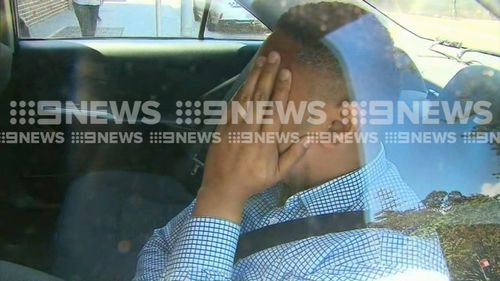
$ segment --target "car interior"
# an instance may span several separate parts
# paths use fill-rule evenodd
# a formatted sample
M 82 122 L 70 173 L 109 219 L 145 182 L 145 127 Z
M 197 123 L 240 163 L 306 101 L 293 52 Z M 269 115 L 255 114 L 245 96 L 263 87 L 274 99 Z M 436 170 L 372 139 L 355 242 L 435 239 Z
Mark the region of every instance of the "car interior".
M 94 145 L 75 147 L 60 145 L 50 145 L 41 151 L 38 147 L 2 147 L 3 156 L 2 171 L 2 258 L 22 264 L 72 280 L 71 275 L 85 276 L 84 280 L 129 280 L 133 275 L 138 252 L 149 237 L 153 229 L 164 225 L 193 200 L 196 189 L 183 187 L 179 184 L 190 171 L 189 147 L 153 145 L 144 146 L 130 145 L 119 146 L 107 145 Z M 227 86 L 210 91 L 239 73 L 255 54 L 261 43 L 257 41 L 242 41 L 162 40 L 80 40 L 73 42 L 54 40 L 19 41 L 14 39 L 14 22 L 10 16 L 9 1 L 2 1 L 2 27 L 7 32 L 2 32 L 2 85 L 8 84 L 2 95 L 2 110 L 9 100 L 105 100 L 136 101 L 152 99 L 161 103 L 165 118 L 158 126 L 118 125 L 111 130 L 124 131 L 141 131 L 148 135 L 149 130 L 166 131 L 185 131 L 194 129 L 175 125 L 175 101 L 206 99 L 227 91 Z M 141 173 L 157 174 L 155 183 L 138 182 L 133 179 Z M 81 260 L 81 254 L 88 255 L 90 264 L 84 265 Z M 100 201 L 103 190 L 110 192 L 106 197 L 112 201 Z M 92 192 L 98 192 L 97 201 L 87 200 Z M 41 130 L 70 130 L 63 126 Z M 98 127 L 88 126 L 84 130 L 99 131 Z M 77 237 L 85 237 L 92 233 L 94 241 Z M 110 182 L 116 189 L 112 191 L 107 189 Z M 12 66 L 7 67 L 15 50 Z M 147 208 L 151 211 L 150 215 L 143 217 Z M 109 261 L 115 264 L 111 271 Z M 94 233 L 99 228 L 103 233 Z M 80 249 L 71 249 L 72 244 Z M 95 268 L 100 263 L 104 268 Z M 125 263 L 127 270 L 121 271 Z M 136 204 L 138 209 L 129 208 Z
M 147 143 L 114 145 L 110 144 L 22 144 L 10 145 L 2 143 L 0 170 L 0 280 L 34 280 L 47 273 L 46 280 L 129 280 L 134 276 L 137 255 L 155 228 L 163 226 L 194 200 L 200 181 L 201 165 L 207 146 L 181 144 L 169 145 Z M 80 102 L 89 100 L 142 101 L 152 100 L 159 102 L 162 119 L 156 126 L 137 123 L 112 124 L 104 126 L 74 123 L 70 125 L 30 126 L 31 130 L 50 132 L 95 131 L 142 132 L 145 137 L 155 131 L 179 132 L 210 131 L 213 127 L 176 124 L 176 102 L 192 100 L 230 100 L 244 80 L 248 67 L 262 44 L 261 40 L 188 39 L 148 38 L 22 39 L 12 0 L 0 0 L 0 131 L 23 131 L 27 126 L 9 124 L 9 105 L 11 101 L 36 101 L 51 100 Z M 481 53 L 469 54 L 473 59 L 487 62 L 480 65 L 442 57 L 428 47 L 431 43 L 401 28 L 396 54 L 401 100 L 460 100 L 460 96 L 491 99 L 498 109 L 500 100 L 496 97 L 500 91 L 499 57 Z M 437 187 L 448 184 L 449 175 L 465 170 L 469 173 L 477 171 L 486 177 L 494 174 L 498 166 L 498 158 L 489 146 L 451 146 L 446 149 L 421 145 L 385 145 L 388 154 L 410 186 L 418 188 L 428 183 L 422 181 L 422 176 L 433 179 L 432 184 Z M 259 6 L 252 6 L 252 1 L 238 1 L 272 30 L 281 12 L 270 13 L 273 0 Z M 463 155 L 462 162 L 443 162 L 450 156 L 459 153 Z M 419 167 L 418 173 L 407 165 L 408 154 L 412 156 L 412 164 Z M 422 125 L 405 128 L 410 131 L 427 130 Z M 470 168 L 470 161 L 484 161 L 480 167 Z M 449 51 L 452 47 L 439 45 L 440 50 Z M 201 20 L 206 22 L 208 15 L 206 10 Z M 472 184 L 484 181 L 476 178 Z

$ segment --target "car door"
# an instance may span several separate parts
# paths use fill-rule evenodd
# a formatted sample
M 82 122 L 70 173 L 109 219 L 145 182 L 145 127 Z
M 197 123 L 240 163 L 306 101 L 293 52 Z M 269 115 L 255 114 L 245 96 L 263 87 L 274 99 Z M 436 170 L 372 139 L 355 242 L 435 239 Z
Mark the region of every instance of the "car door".
M 8 85 L 0 96 L 2 107 L 0 119 L 3 136 L 0 146 L 3 156 L 0 165 L 3 172 L 0 196 L 2 222 L 13 216 L 17 220 L 0 231 L 0 259 L 23 264 L 50 273 L 56 254 L 52 243 L 60 223 L 61 208 L 68 196 L 68 188 L 78 179 L 90 174 L 113 171 L 149 174 L 162 177 L 186 174 L 190 164 L 187 157 L 189 144 L 164 145 L 150 141 L 151 132 L 177 132 L 196 131 L 196 124 L 176 124 L 177 103 L 201 99 L 212 89 L 223 93 L 257 51 L 268 32 L 239 34 L 221 31 L 212 34 L 213 39 L 204 38 L 204 23 L 194 20 L 193 0 L 139 1 L 99 1 L 95 37 L 81 37 L 82 27 L 77 16 L 78 3 L 64 0 L 45 0 L 38 3 L 20 0 L 11 2 L 13 7 L 2 5 L 2 13 L 9 12 L 13 17 L 2 17 L 3 22 L 9 20 L 5 26 L 15 30 L 15 42 L 12 46 L 12 68 L 7 69 L 2 48 L 2 81 L 10 73 Z M 141 115 L 119 120 L 96 121 L 93 115 L 112 111 L 115 106 L 120 111 L 150 103 L 159 117 L 155 122 L 144 123 Z M 112 140 L 112 133 L 140 136 L 140 142 L 135 138 L 117 143 Z M 150 232 L 170 219 L 166 217 L 148 227 Z M 131 268 L 140 245 L 136 245 L 128 260 Z M 95 141 L 78 140 L 78 134 L 96 136 Z M 55 139 L 43 140 L 38 138 L 45 134 L 54 134 Z M 39 122 L 59 115 L 57 122 Z

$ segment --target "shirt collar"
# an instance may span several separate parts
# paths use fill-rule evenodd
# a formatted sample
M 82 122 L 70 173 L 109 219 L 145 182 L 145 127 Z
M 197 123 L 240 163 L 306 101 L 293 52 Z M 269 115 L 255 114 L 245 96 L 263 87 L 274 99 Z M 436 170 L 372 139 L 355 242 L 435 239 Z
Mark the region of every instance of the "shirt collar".
M 368 185 L 375 180 L 379 178 L 384 174 L 388 167 L 388 162 L 385 156 L 385 151 L 382 145 L 380 151 L 376 157 L 362 168 L 339 177 L 315 187 L 296 194 L 289 198 L 286 202 L 284 208 L 289 208 L 297 206 L 297 204 L 302 204 L 310 216 L 332 213 L 362 210 L 366 208 L 363 201 L 366 194 Z

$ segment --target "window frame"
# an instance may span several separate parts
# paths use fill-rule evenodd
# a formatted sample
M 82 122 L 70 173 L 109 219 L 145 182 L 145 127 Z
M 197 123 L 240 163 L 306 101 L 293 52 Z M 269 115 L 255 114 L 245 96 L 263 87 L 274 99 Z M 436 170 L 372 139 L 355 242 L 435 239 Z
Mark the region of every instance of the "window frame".
M 205 0 L 205 5 L 199 27 L 198 34 L 197 36 L 189 37 L 160 37 L 140 36 L 102 37 L 98 37 L 86 38 L 82 37 L 66 38 L 33 38 L 31 37 L 27 38 L 20 36 L 19 21 L 19 17 L 18 0 L 4 0 L 11 4 L 11 8 L 13 15 L 13 31 L 14 39 L 16 42 L 21 40 L 26 41 L 49 40 L 103 40 L 126 39 L 133 39 L 166 40 L 170 39 L 177 40 L 181 39 L 196 40 L 200 40 L 235 41 L 248 41 L 263 42 L 265 39 L 229 38 L 214 38 L 205 36 L 206 31 L 206 27 L 208 22 L 209 13 L 212 6 L 212 0 Z M 269 30 L 273 31 L 268 26 L 263 23 Z M 244 6 L 241 7 L 245 8 Z M 261 21 L 257 18 L 261 22 Z

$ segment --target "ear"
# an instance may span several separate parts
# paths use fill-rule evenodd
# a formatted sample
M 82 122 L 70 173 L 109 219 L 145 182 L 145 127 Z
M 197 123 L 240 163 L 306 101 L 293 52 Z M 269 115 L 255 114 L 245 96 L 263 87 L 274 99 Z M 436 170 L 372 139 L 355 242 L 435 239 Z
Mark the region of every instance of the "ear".
M 335 148 L 341 145 L 347 143 L 341 140 L 348 140 L 353 138 L 346 135 L 356 133 L 359 129 L 359 122 L 358 118 L 359 110 L 356 103 L 352 103 L 348 101 L 342 101 L 335 105 L 330 108 L 327 113 L 329 117 L 328 132 L 332 137 L 332 142 L 328 142 L 323 144 L 325 146 L 329 148 Z

